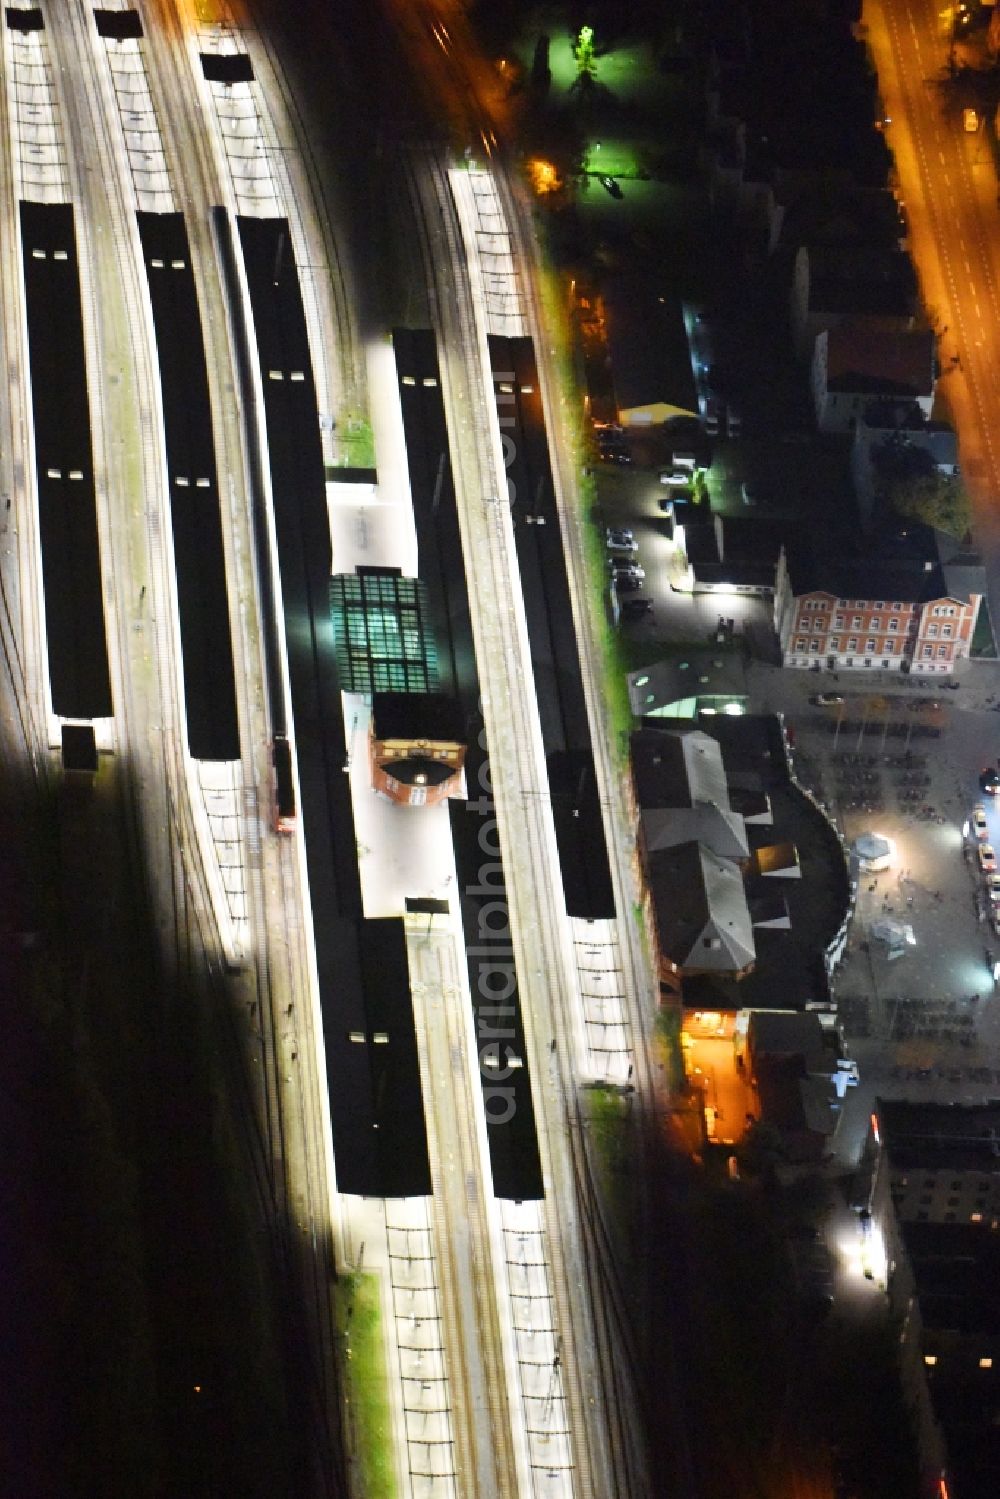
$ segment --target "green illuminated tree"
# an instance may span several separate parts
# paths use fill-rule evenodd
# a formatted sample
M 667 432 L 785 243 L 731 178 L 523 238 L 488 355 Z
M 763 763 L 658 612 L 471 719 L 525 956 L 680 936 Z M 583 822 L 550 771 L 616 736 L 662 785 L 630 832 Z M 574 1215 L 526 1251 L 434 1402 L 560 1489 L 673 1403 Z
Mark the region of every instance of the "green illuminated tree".
M 594 32 L 592 27 L 584 25 L 580 29 L 573 47 L 573 53 L 577 66 L 579 75 L 588 74 L 592 77 L 595 71 L 596 63 L 594 40 Z

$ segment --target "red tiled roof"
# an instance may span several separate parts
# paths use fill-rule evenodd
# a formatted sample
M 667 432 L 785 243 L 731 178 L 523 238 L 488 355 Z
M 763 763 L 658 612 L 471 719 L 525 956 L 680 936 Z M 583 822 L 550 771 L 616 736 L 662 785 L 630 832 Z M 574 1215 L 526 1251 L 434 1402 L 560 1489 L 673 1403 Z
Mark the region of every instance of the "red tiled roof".
M 929 331 L 892 331 L 864 319 L 848 319 L 829 331 L 827 349 L 827 387 L 846 390 L 868 388 L 874 380 L 881 387 L 919 395 L 932 393 L 934 386 L 934 335 Z

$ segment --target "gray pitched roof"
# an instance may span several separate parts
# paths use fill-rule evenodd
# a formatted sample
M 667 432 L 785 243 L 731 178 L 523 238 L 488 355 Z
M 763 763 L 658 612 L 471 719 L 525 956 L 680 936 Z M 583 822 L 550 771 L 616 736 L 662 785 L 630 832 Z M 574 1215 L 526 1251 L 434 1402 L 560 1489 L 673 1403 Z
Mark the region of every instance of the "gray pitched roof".
M 755 960 L 753 933 L 740 870 L 733 861 L 719 858 L 694 842 L 652 854 L 648 863 L 661 949 L 681 968 L 724 973 L 742 970 Z
M 726 777 L 718 744 L 702 731 L 673 731 L 644 727 L 631 735 L 631 755 L 637 798 L 642 808 L 691 807 L 697 802 L 712 802 L 728 810 L 729 801 Z
M 743 817 L 711 802 L 698 801 L 693 807 L 644 809 L 641 818 L 645 846 L 648 853 L 694 841 L 702 844 L 721 858 L 740 860 L 748 857 L 749 849 Z

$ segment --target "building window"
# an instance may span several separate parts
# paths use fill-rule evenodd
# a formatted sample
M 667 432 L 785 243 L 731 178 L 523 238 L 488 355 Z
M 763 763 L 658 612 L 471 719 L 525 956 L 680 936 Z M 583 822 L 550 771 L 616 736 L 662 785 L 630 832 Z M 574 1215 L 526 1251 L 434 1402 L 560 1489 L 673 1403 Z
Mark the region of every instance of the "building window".
M 885 607 L 884 601 L 875 601 L 874 606 L 875 610 L 880 611 Z
M 809 650 L 811 653 L 815 653 L 819 651 L 820 643 L 818 640 L 814 639 L 809 641 Z
M 883 648 L 887 654 L 891 654 L 894 652 L 895 644 L 892 640 L 886 640 Z
M 869 658 L 865 658 L 864 663 L 864 668 L 871 668 L 873 664 L 872 660 Z
M 882 665 L 883 669 L 890 669 L 892 663 L 888 660 L 883 660 Z
M 898 619 L 891 618 L 888 622 L 888 629 L 890 633 L 898 633 L 899 627 L 899 623 Z
M 849 601 L 846 599 L 837 599 L 837 607 L 843 609 L 849 607 Z
M 900 612 L 902 608 L 901 602 L 892 602 L 891 607 L 892 611 L 896 612 Z
M 953 628 L 950 624 L 943 624 L 941 630 L 942 637 L 948 639 L 952 638 Z
M 949 647 L 946 645 L 941 645 L 938 647 L 937 654 L 939 659 L 947 659 L 949 655 Z
M 813 628 L 817 631 L 825 632 L 828 626 L 828 623 L 826 617 L 818 617 L 814 622 Z
M 830 641 L 829 646 L 830 650 L 837 652 L 841 649 L 841 642 L 839 637 L 833 637 Z
M 933 653 L 933 648 L 927 644 L 922 647 L 922 659 L 929 659 Z
M 834 619 L 834 629 L 843 629 L 845 626 L 845 616 L 842 614 L 837 614 Z
M 873 638 L 866 640 L 866 651 L 870 653 L 877 651 L 878 645 L 877 640 Z
M 804 638 L 798 638 L 795 643 L 795 649 L 803 652 L 806 648 L 806 642 Z
M 854 616 L 852 620 L 852 627 L 856 629 L 862 629 L 863 621 L 861 616 Z
M 848 649 L 853 651 L 858 649 L 858 637 L 851 637 L 848 641 Z
M 845 664 L 849 667 L 853 667 L 854 663 L 854 656 L 847 656 Z
M 938 633 L 938 626 L 935 624 L 929 624 L 927 628 L 927 634 L 928 638 L 936 638 Z

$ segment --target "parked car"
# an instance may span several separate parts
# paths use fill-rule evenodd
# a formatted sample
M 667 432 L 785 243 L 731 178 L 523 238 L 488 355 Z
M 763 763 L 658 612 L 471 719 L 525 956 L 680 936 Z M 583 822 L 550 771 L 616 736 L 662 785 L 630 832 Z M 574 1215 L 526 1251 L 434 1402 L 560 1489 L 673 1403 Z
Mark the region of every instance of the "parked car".
M 643 580 L 629 573 L 617 573 L 612 576 L 613 584 L 618 594 L 636 592 L 643 588 Z
M 979 779 L 980 788 L 985 794 L 992 795 L 1000 794 L 1000 773 L 996 768 L 986 767 L 980 772 Z
M 673 471 L 688 470 L 691 475 L 698 466 L 696 454 L 689 450 L 680 451 L 674 450 L 672 454 Z
M 621 200 L 624 196 L 623 190 L 616 179 L 608 175 L 600 176 L 600 183 L 612 197 Z
M 741 483 L 741 495 L 743 504 L 749 507 L 756 507 L 763 498 L 763 489 L 754 481 L 746 480 Z
M 615 577 L 627 575 L 641 579 L 645 579 L 645 571 L 642 566 L 628 558 L 612 556 L 609 560 L 609 566 Z
M 990 901 L 995 905 L 1000 905 L 1000 872 L 988 875 L 986 881 L 986 886 Z
M 968 107 L 963 110 L 963 120 L 964 130 L 968 133 L 977 133 L 979 126 L 979 121 L 977 112 L 974 108 Z
M 988 843 L 981 843 L 977 851 L 980 868 L 985 873 L 991 873 L 997 871 L 997 862 L 994 847 Z
M 608 548 L 628 552 L 634 552 L 638 550 L 638 546 L 631 529 L 623 528 L 608 527 L 606 531 L 606 544 Z
M 624 600 L 621 605 L 621 617 L 626 620 L 634 620 L 653 614 L 653 602 L 646 598 L 637 598 Z
M 973 807 L 972 818 L 972 826 L 976 838 L 982 841 L 987 841 L 989 833 L 985 807 L 982 803 L 978 803 Z
M 810 697 L 808 700 L 810 705 L 817 706 L 831 706 L 843 704 L 845 700 L 842 694 L 836 693 L 820 693 Z
M 686 488 L 690 486 L 692 477 L 691 472 L 685 469 L 664 469 L 659 472 L 659 482 L 663 485 L 673 488 Z

